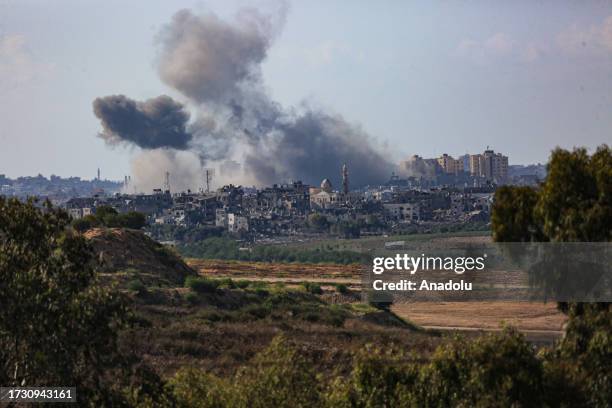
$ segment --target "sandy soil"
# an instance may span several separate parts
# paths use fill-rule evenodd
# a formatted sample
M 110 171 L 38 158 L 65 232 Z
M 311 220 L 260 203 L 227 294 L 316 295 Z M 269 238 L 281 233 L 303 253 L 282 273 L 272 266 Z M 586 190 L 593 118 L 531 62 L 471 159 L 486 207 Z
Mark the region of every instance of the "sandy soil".
M 492 330 L 499 329 L 504 322 L 526 331 L 542 331 L 561 332 L 566 316 L 558 311 L 555 303 L 505 302 L 445 302 L 441 303 L 427 302 L 414 302 L 416 303 L 394 304 L 392 310 L 400 316 L 408 319 L 417 324 L 424 326 L 471 330 Z

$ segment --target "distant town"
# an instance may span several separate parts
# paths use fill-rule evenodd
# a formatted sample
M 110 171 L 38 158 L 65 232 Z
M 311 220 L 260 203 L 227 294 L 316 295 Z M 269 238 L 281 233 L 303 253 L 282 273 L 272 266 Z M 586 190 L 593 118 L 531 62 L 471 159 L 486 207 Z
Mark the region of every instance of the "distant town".
M 65 178 L 52 176 L 48 179 L 42 176 L 10 179 L 0 174 L 0 195 L 22 198 L 36 196 L 66 209 L 73 219 L 84 219 L 95 213 L 98 207 L 110 206 L 120 213 L 135 211 L 146 215 L 148 233 L 159 240 L 170 243 L 183 240 L 186 231 L 198 231 L 197 236 L 206 237 L 226 234 L 247 241 L 277 241 L 308 238 L 323 235 L 334 235 L 345 238 L 392 233 L 408 233 L 484 229 L 488 229 L 493 193 L 497 187 L 503 185 L 537 185 L 545 176 L 544 165 L 509 166 L 507 156 L 489 149 L 480 154 L 468 154 L 455 158 L 446 154 L 436 158 L 426 159 L 416 155 L 400 163 L 387 182 L 380 185 L 351 188 L 350 169 L 346 164 L 338 163 L 341 185 L 335 187 L 327 177 L 318 185 L 310 185 L 297 181 L 260 188 L 228 185 L 215 189 L 206 186 L 198 191 L 172 191 L 172 175 L 167 172 L 159 188 L 145 194 L 128 193 L 131 180 L 127 175 L 122 182 L 100 179 L 100 169 L 94 180 L 83 180 L 77 177 Z M 212 176 L 204 175 L 208 186 Z

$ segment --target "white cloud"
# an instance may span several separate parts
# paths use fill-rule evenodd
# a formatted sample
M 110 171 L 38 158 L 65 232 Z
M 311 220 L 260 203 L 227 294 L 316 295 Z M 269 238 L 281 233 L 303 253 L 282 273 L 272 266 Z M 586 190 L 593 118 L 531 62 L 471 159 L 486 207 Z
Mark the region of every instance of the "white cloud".
M 455 51 L 455 54 L 461 57 L 469 59 L 477 63 L 487 63 L 495 61 L 533 62 L 541 58 L 549 53 L 549 47 L 544 43 L 531 42 L 527 43 L 522 43 L 514 39 L 506 33 L 499 32 L 481 40 L 465 39 L 460 42 Z
M 353 48 L 349 45 L 330 40 L 327 40 L 313 46 L 305 48 L 299 52 L 299 54 L 309 66 L 316 68 L 332 65 L 333 64 L 340 60 L 351 60 L 355 62 L 363 62 L 366 57 L 365 53 L 361 50 Z
M 456 49 L 456 55 L 467 58 L 479 63 L 484 63 L 494 59 L 511 57 L 516 53 L 517 44 L 511 37 L 504 33 L 500 32 L 482 40 L 465 39 L 460 42 Z
M 612 53 L 612 16 L 609 16 L 600 23 L 586 27 L 575 24 L 557 35 L 557 46 L 563 51 L 571 55 L 591 54 L 592 55 L 603 55 Z
M 23 35 L 14 34 L 0 37 L 0 84 L 10 87 L 17 86 L 47 74 L 54 68 L 53 64 L 46 63 L 38 61 L 27 48 L 26 40 Z
M 513 40 L 507 35 L 503 33 L 497 33 L 484 41 L 483 46 L 486 51 L 495 54 L 503 56 L 511 54 L 515 48 L 515 44 Z

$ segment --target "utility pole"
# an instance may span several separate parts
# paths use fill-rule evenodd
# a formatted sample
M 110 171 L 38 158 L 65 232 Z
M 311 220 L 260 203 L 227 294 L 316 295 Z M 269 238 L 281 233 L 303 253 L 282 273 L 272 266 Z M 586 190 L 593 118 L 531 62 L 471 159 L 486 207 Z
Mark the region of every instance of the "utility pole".
M 167 170 L 165 173 L 164 191 L 170 192 L 170 174 Z
M 205 171 L 205 176 L 206 190 L 205 188 L 206 193 L 209 193 L 210 191 L 210 184 L 214 175 L 214 169 L 210 168 L 206 168 Z

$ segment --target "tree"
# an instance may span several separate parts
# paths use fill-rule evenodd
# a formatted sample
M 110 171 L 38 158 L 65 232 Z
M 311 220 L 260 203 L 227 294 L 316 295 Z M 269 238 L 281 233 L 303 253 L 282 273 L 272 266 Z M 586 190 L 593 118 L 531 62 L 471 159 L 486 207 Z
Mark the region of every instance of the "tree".
M 592 156 L 588 155 L 585 149 L 576 149 L 571 152 L 560 149 L 554 150 L 547 166 L 547 177 L 538 190 L 526 187 L 502 187 L 496 192 L 492 215 L 492 226 L 494 238 L 497 242 L 538 241 L 582 241 L 586 242 L 607 241 L 612 240 L 612 148 L 602 144 Z
M 535 208 L 538 198 L 538 193 L 534 188 L 528 187 L 524 187 L 502 186 L 496 192 L 491 219 L 493 227 L 493 239 L 498 242 L 519 242 L 537 240 L 542 240 L 543 238 L 540 227 L 538 226 L 535 215 Z
M 329 222 L 326 217 L 320 214 L 313 214 L 309 215 L 308 219 L 308 223 L 310 227 L 318 231 L 325 231 L 329 229 Z
M 547 178 L 537 191 L 513 187 L 499 189 L 495 196 L 492 218 L 492 226 L 495 241 L 551 241 L 562 242 L 575 241 L 592 242 L 612 240 L 612 148 L 602 144 L 591 157 L 584 149 L 576 149 L 571 152 L 560 149 L 554 150 L 547 167 Z M 576 388 L 581 390 L 591 406 L 605 406 L 612 398 L 612 376 L 608 373 L 612 359 L 612 344 L 609 337 L 612 332 L 612 310 L 609 303 L 560 303 L 559 308 L 567 314 L 569 318 L 565 335 L 549 361 L 550 370 Z
M 95 214 L 90 214 L 80 219 L 73 220 L 72 225 L 75 230 L 79 232 L 83 232 L 92 228 L 102 226 L 113 228 L 121 228 L 142 229 L 146 224 L 146 216 L 140 212 L 132 211 L 126 213 L 120 214 L 113 208 L 107 205 L 98 207 Z
M 53 208 L 48 201 L 41 212 L 33 200 L 23 203 L 15 199 L 0 198 L 0 383 L 4 386 L 39 386 L 68 385 L 77 387 L 79 401 L 95 406 L 116 405 L 124 400 L 121 384 L 111 373 L 120 368 L 125 375 L 119 379 L 129 376 L 129 359 L 119 353 L 117 343 L 118 331 L 126 322 L 127 309 L 124 298 L 112 290 L 103 288 L 96 284 L 92 249 L 86 240 L 70 228 L 70 217 L 66 212 Z
M 145 215 L 139 212 L 131 211 L 121 215 L 121 223 L 124 228 L 139 229 L 143 228 L 146 224 L 146 219 Z
M 321 406 L 321 387 L 311 363 L 305 359 L 298 349 L 282 336 L 276 336 L 267 349 L 255 356 L 250 365 L 239 370 L 235 377 L 235 393 L 236 401 L 229 406 L 262 408 L 273 407 L 316 407 Z
M 586 242 L 607 241 L 612 240 L 612 149 L 603 144 L 592 156 L 588 155 L 585 149 L 577 149 L 572 152 L 560 149 L 554 150 L 547 168 L 547 178 L 540 191 L 535 211 L 545 235 L 552 241 L 582 241 Z

